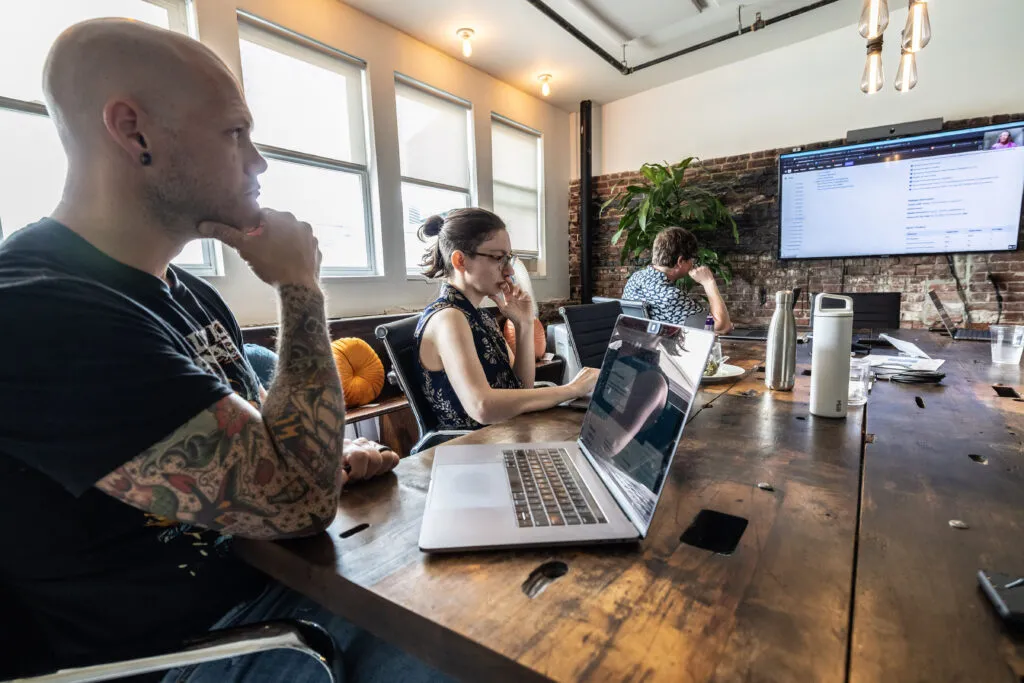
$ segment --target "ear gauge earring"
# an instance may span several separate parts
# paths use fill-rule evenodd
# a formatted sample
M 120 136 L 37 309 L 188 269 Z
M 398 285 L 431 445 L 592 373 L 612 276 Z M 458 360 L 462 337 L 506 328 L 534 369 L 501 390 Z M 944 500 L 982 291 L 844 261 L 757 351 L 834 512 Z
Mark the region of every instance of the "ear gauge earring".
M 147 151 L 141 152 L 139 159 L 142 166 L 148 166 L 152 164 L 152 155 Z

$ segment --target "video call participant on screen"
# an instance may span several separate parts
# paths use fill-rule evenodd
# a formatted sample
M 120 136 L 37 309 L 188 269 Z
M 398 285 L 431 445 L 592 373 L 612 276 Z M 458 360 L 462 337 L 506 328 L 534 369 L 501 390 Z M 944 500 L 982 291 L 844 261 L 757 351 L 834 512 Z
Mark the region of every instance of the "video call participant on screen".
M 1010 131 L 1001 131 L 997 140 L 990 148 L 994 150 L 1014 148 L 1018 146 L 1016 142 L 1013 141 Z
M 685 324 L 689 315 L 706 314 L 707 309 L 675 285 L 676 281 L 688 275 L 703 288 L 710 306 L 710 313 L 714 320 L 714 330 L 718 333 L 729 333 L 733 327 L 728 311 L 711 270 L 705 266 L 693 267 L 698 250 L 697 240 L 690 231 L 679 227 L 670 227 L 660 232 L 655 239 L 652 251 L 652 264 L 630 275 L 623 292 L 622 299 L 648 302 L 652 319 L 679 325 Z
M 347 467 L 362 477 L 386 468 L 379 453 L 346 453 L 343 444 L 345 405 L 327 334 L 324 297 L 319 286 L 319 250 L 310 226 L 285 213 L 259 208 L 257 178 L 268 167 L 250 140 L 251 119 L 239 82 L 209 49 L 188 37 L 136 22 L 106 19 L 76 24 L 57 38 L 43 69 L 46 103 L 69 161 L 63 197 L 51 216 L 18 232 L 0 246 L 0 527 L 4 543 L 0 566 L 4 592 L 26 612 L 26 627 L 49 652 L 38 665 L 52 668 L 98 663 L 171 650 L 208 630 L 275 618 L 305 618 L 325 625 L 342 651 L 348 681 L 420 681 L 440 679 L 438 673 L 242 563 L 230 553 L 231 536 L 278 540 L 320 533 L 335 517 Z M 272 386 L 265 394 L 243 353 L 239 325 L 213 287 L 169 263 L 188 243 L 203 236 L 217 238 L 238 251 L 259 278 L 275 288 L 280 307 L 279 361 Z M 166 674 L 172 681 L 321 681 L 321 664 L 286 652 L 273 652 Z
M 423 311 L 416 332 L 420 376 L 410 381 L 419 381 L 442 429 L 476 429 L 483 425 L 502 422 L 524 413 L 548 409 L 566 401 L 588 395 L 596 382 L 597 370 L 585 367 L 568 385 L 535 388 L 534 313 L 532 298 L 512 281 L 514 256 L 509 235 L 500 217 L 479 207 L 451 210 L 445 217 L 432 216 L 420 227 L 419 236 L 422 241 L 432 241 L 423 258 L 424 276 L 443 281 L 438 298 Z M 507 345 L 493 317 L 478 308 L 486 297 L 491 299 L 516 328 L 515 365 L 510 362 Z

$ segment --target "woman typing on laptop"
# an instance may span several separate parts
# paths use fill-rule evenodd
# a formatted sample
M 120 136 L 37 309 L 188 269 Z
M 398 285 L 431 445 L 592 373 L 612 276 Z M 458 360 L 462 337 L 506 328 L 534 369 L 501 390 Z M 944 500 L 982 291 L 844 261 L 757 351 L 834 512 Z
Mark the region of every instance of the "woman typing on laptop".
M 498 423 L 524 413 L 543 410 L 590 393 L 597 381 L 598 370 L 585 368 L 566 386 L 534 388 L 535 360 L 533 334 L 534 315 L 532 299 L 514 283 L 512 264 L 515 260 L 508 233 L 500 217 L 481 208 L 453 209 L 446 217 L 432 216 L 420 227 L 419 236 L 422 241 L 434 240 L 426 250 L 422 264 L 425 277 L 443 280 L 439 297 L 423 311 L 416 330 L 421 386 L 443 429 L 474 429 L 486 424 Z M 493 318 L 478 309 L 485 297 L 494 300 L 500 312 L 511 320 L 516 330 L 515 364 L 511 363 L 507 346 Z

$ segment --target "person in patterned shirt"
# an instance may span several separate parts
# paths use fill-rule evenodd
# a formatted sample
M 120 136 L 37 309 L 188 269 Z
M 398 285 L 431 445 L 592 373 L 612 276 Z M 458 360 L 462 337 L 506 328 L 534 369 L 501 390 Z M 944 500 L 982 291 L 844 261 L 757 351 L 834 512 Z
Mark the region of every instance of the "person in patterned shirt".
M 630 275 L 623 292 L 622 299 L 647 302 L 653 319 L 682 326 L 690 315 L 706 313 L 707 309 L 673 284 L 687 275 L 703 287 L 710 306 L 710 314 L 714 319 L 714 331 L 721 334 L 730 332 L 733 328 L 728 311 L 711 270 L 705 266 L 693 267 L 698 248 L 697 240 L 691 232 L 681 227 L 670 227 L 657 234 L 652 250 L 652 264 Z

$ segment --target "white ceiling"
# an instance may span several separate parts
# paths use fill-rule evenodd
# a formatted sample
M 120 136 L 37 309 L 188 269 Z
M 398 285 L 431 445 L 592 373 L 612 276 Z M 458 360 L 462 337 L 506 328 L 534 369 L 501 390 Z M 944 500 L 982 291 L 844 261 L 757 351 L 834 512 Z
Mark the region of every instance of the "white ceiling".
M 605 103 L 857 22 L 861 0 L 841 0 L 758 31 L 625 75 L 591 51 L 526 0 L 343 0 L 347 4 L 529 93 L 539 94 L 538 74 L 553 74 L 551 103 L 565 110 L 576 110 L 583 99 Z M 624 42 L 626 64 L 633 66 L 738 30 L 737 10 L 742 4 L 742 24 L 749 27 L 759 10 L 765 19 L 815 3 L 809 0 L 706 0 L 708 8 L 699 13 L 692 0 L 546 0 L 547 5 L 621 62 Z M 475 30 L 472 57 L 464 59 L 456 31 L 464 26 Z

